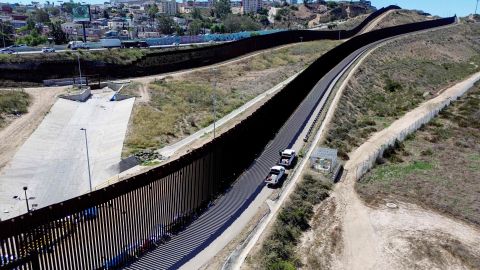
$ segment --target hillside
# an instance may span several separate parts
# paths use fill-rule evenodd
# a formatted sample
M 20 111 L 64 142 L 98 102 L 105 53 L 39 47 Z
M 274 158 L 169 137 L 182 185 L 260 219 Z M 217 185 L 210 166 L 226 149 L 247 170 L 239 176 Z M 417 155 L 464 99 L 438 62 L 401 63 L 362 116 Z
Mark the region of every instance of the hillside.
M 338 4 L 333 2 L 330 4 L 324 4 L 312 3 L 307 5 L 303 4 L 296 6 L 286 6 L 273 9 L 270 19 L 276 28 L 296 28 L 300 29 L 308 27 L 315 27 L 321 24 L 344 21 L 361 16 L 370 13 L 377 9 L 373 7 L 354 4 Z
M 358 198 L 353 189 L 354 183 L 340 183 L 335 186 L 328 199 L 306 210 L 289 214 L 308 213 L 296 220 L 302 229 L 290 228 L 284 230 L 280 227 L 284 218 L 282 213 L 257 245 L 255 253 L 247 258 L 247 264 L 243 269 L 263 269 L 271 265 L 275 269 L 345 269 L 353 263 L 347 259 L 352 249 L 351 241 L 371 250 L 381 249 L 379 257 L 361 257 L 373 269 L 479 269 L 478 248 L 462 235 L 470 233 L 474 240 L 478 238 L 477 228 L 466 225 L 461 221 L 442 215 L 446 213 L 474 224 L 478 224 L 479 209 L 475 197 L 478 193 L 477 121 L 472 119 L 478 118 L 478 89 L 474 89 L 469 95 L 450 110 L 445 110 L 446 119 L 440 119 L 388 156 L 356 187 L 362 197 L 375 207 L 370 208 L 360 201 L 353 203 L 353 197 Z M 340 157 L 348 161 L 350 153 L 369 139 L 372 134 L 382 130 L 420 104 L 437 96 L 446 88 L 479 71 L 480 25 L 468 24 L 448 27 L 398 38 L 375 49 L 359 66 L 347 84 L 328 130 L 326 138 L 320 145 L 339 149 Z M 430 18 L 415 11 L 393 12 L 380 23 L 380 28 L 407 22 L 421 21 Z M 362 242 L 363 236 L 356 236 L 360 227 L 379 241 Z M 305 190 L 298 189 L 290 196 L 291 200 L 305 195 Z M 344 208 L 352 203 L 350 214 L 347 221 Z M 384 203 L 393 201 L 395 209 L 391 211 Z M 417 230 L 409 221 L 422 223 Z M 429 226 L 443 229 L 441 231 L 428 231 Z M 351 224 L 347 233 L 344 221 Z M 390 249 L 398 255 L 389 257 Z M 359 217 L 365 215 L 365 220 L 358 222 Z M 466 185 L 454 186 L 464 180 Z M 305 218 L 309 220 L 308 226 L 304 226 Z M 454 161 L 449 158 L 459 156 Z M 344 187 L 351 184 L 350 190 Z
M 407 10 L 401 9 L 403 10 L 396 10 L 387 15 L 374 29 L 379 29 L 403 24 L 419 22 L 433 19 L 438 18 L 429 15 L 421 11 L 411 10 Z
M 480 26 L 474 24 L 452 26 L 446 29 L 411 36 L 393 41 L 376 50 L 371 54 L 349 82 L 348 86 L 337 110 L 325 144 L 334 148 L 338 148 L 343 158 L 348 159 L 347 153 L 357 146 L 372 133 L 386 126 L 399 116 L 421 102 L 434 96 L 443 88 L 479 70 L 480 57 L 478 53 L 480 46 L 477 38 L 480 34 Z

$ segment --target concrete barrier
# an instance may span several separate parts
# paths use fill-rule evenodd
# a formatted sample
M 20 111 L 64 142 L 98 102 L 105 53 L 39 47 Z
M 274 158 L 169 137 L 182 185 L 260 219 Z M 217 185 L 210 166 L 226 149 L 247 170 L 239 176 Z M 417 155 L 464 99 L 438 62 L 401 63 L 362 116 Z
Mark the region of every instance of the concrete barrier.
M 91 95 L 91 91 L 90 87 L 87 87 L 83 89 L 81 93 L 77 94 L 69 95 L 60 95 L 60 97 L 66 99 L 74 101 L 85 102 Z

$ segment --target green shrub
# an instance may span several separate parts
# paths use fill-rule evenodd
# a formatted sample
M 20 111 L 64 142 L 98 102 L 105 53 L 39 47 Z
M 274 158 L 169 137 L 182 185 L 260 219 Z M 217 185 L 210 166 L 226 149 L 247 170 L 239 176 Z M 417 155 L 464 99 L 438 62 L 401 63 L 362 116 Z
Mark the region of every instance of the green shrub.
M 387 78 L 385 82 L 385 90 L 387 90 L 389 92 L 395 92 L 402 89 L 402 85 L 398 82 L 391 79 L 392 78 Z
M 294 253 L 295 247 L 302 233 L 310 228 L 309 222 L 313 215 L 313 206 L 328 197 L 328 192 L 332 187 L 332 183 L 323 181 L 320 177 L 308 173 L 304 175 L 303 180 L 298 184 L 294 193 L 290 196 L 289 201 L 279 213 L 275 224 L 271 234 L 264 243 L 262 248 L 262 262 L 266 269 L 295 269 L 295 266 L 300 264 Z

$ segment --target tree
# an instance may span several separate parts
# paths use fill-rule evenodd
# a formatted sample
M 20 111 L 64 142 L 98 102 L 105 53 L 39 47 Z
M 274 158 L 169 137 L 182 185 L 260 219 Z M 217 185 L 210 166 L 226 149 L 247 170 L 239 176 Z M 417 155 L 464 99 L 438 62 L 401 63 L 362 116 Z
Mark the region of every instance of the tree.
M 163 34 L 169 35 L 175 32 L 177 24 L 175 22 L 171 17 L 163 15 L 160 15 L 157 19 L 158 23 L 158 27 Z
M 188 27 L 188 34 L 191 35 L 197 35 L 201 32 L 202 26 L 202 22 L 198 19 L 191 22 Z
M 156 4 L 154 4 L 147 10 L 148 16 L 152 19 L 154 19 L 155 18 L 157 13 L 159 12 L 158 8 Z
M 35 22 L 40 23 L 46 23 L 50 21 L 49 14 L 45 11 L 42 9 L 37 9 L 35 13 L 34 18 Z
M 16 42 L 16 44 L 26 44 L 29 46 L 35 46 L 46 43 L 48 39 L 44 36 L 40 35 L 37 29 L 33 29 L 30 34 L 17 39 Z
M 216 17 L 219 18 L 223 19 L 229 14 L 231 14 L 231 8 L 230 1 L 228 0 L 218 0 L 215 4 L 214 8 Z
M 262 7 L 257 11 L 258 14 L 263 15 L 268 15 L 268 10 Z
M 175 30 L 177 35 L 182 36 L 183 36 L 185 31 L 184 30 L 180 25 L 176 24 Z
M 56 23 L 52 23 L 49 25 L 50 29 L 50 34 L 53 39 L 55 44 L 59 45 L 61 44 L 65 44 L 68 42 L 68 38 L 66 33 L 62 30 L 60 22 L 54 22 Z
M 241 17 L 236 15 L 228 15 L 225 19 L 223 23 L 224 23 L 225 31 L 229 33 L 237 32 L 241 31 L 241 27 L 242 21 Z
M 13 44 L 13 38 L 15 31 L 15 30 L 11 23 L 10 22 L 6 22 L 0 21 L 0 44 L 3 46 L 8 46 Z
M 59 9 L 55 7 L 52 7 L 48 9 L 48 11 L 52 16 L 56 16 L 60 15 L 60 11 Z
M 240 16 L 231 14 L 226 17 L 224 21 L 225 31 L 230 33 L 244 31 L 255 31 L 260 29 L 261 25 L 253 20 L 251 17 L 247 16 Z
M 193 19 L 197 19 L 201 20 L 203 19 L 202 17 L 202 13 L 201 15 L 200 9 L 199 9 L 195 7 L 193 10 L 192 15 Z

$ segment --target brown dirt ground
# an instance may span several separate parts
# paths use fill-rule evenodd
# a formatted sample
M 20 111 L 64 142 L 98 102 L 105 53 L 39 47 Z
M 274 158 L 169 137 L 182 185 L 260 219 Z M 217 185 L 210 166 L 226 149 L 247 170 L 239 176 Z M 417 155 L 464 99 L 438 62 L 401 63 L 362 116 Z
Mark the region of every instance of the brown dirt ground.
M 46 88 L 29 88 L 23 89 L 32 97 L 32 101 L 28 109 L 28 113 L 24 114 L 10 122 L 7 126 L 0 130 L 0 169 L 2 168 L 11 160 L 18 149 L 28 138 L 38 126 L 49 111 L 51 107 L 55 102 L 59 94 L 63 93 L 65 91 L 64 87 L 56 87 Z
M 444 111 L 440 116 L 412 136 L 401 145 L 401 149 L 396 149 L 394 153 L 387 157 L 384 164 L 379 165 L 366 175 L 357 185 L 357 191 L 365 201 L 373 205 L 381 204 L 386 200 L 397 200 L 413 202 L 480 226 L 480 88 L 478 84 L 462 98 Z

